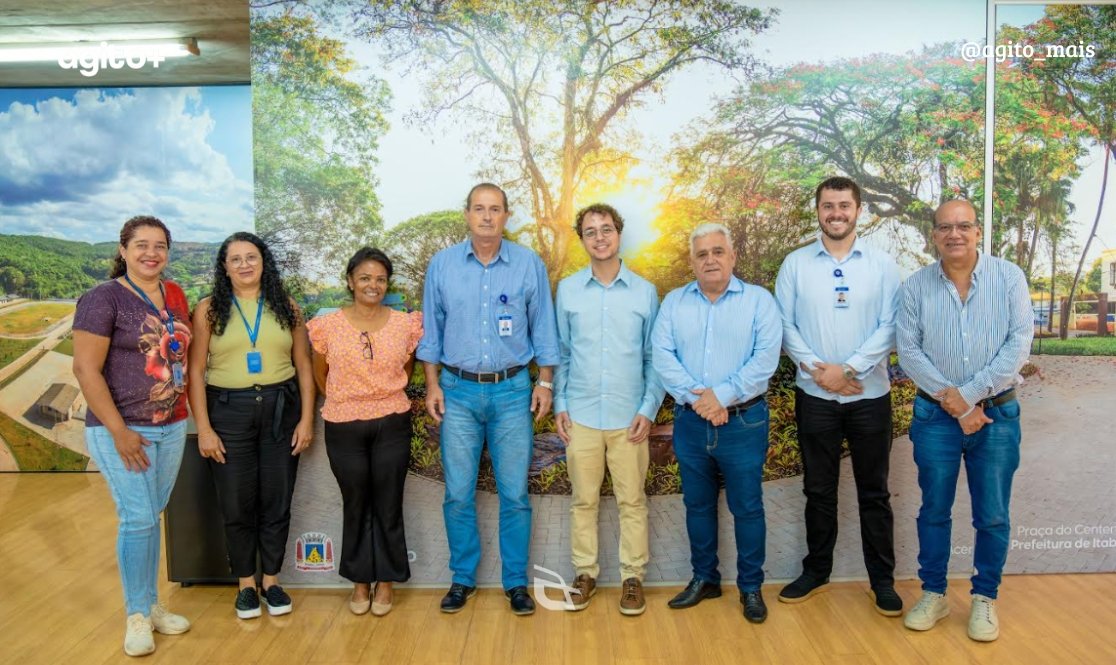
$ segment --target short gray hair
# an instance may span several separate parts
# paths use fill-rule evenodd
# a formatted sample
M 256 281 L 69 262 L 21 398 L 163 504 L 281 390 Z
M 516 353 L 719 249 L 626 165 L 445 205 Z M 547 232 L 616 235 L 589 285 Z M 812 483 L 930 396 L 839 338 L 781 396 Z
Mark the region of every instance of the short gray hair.
M 732 236 L 730 231 L 724 224 L 713 222 L 706 222 L 698 225 L 691 233 L 689 242 L 690 246 L 690 254 L 693 255 L 695 242 L 698 238 L 715 233 L 720 233 L 724 235 L 730 247 L 732 246 Z

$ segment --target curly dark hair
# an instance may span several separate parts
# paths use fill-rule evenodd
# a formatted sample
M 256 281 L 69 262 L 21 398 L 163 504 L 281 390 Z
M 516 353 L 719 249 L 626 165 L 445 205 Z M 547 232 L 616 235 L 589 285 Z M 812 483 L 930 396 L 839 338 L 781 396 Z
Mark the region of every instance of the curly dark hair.
M 151 216 L 135 216 L 126 221 L 120 232 L 119 247 L 127 247 L 139 228 L 147 226 L 161 229 L 165 235 L 168 251 L 171 245 L 171 233 L 165 224 L 158 218 Z M 109 275 L 110 279 L 114 279 L 126 274 L 127 270 L 126 263 L 118 251 L 112 263 Z
M 274 256 L 262 239 L 250 232 L 236 232 L 227 238 L 220 247 L 215 262 L 213 277 L 213 288 L 207 319 L 212 334 L 223 335 L 231 314 L 233 293 L 231 281 L 226 269 L 226 259 L 229 246 L 234 242 L 247 242 L 252 244 L 259 250 L 262 260 L 261 292 L 267 307 L 274 315 L 283 329 L 292 330 L 300 324 L 300 317 L 284 284 Z
M 602 203 L 594 203 L 579 210 L 576 215 L 574 229 L 580 239 L 582 236 L 582 229 L 584 218 L 590 214 L 608 215 L 612 220 L 618 235 L 623 233 L 624 220 L 618 211 L 610 205 Z

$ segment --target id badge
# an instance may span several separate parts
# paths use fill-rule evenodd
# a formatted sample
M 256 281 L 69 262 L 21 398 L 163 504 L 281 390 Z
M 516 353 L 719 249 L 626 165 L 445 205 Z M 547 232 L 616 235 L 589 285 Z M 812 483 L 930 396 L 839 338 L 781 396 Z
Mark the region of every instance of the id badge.
M 505 314 L 498 317 L 498 336 L 505 337 L 511 336 L 513 331 L 512 322 L 512 318 L 510 314 Z
M 246 354 L 248 374 L 257 374 L 262 372 L 262 357 L 260 351 L 251 351 Z
M 181 362 L 174 362 L 171 366 L 173 383 L 176 388 L 182 388 L 185 384 L 185 379 L 183 366 Z
M 849 296 L 849 287 L 845 286 L 837 286 L 835 289 L 835 307 L 840 308 L 845 308 L 849 307 L 848 294 Z

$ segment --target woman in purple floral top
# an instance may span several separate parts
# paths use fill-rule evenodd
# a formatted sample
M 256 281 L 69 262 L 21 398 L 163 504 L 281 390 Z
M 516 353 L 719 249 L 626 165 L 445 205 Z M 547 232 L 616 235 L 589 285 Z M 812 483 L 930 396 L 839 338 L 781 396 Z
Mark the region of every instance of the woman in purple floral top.
M 157 588 L 160 541 L 160 515 L 166 505 L 178 473 L 186 436 L 186 364 L 191 335 L 188 303 L 180 286 L 162 279 L 171 241 L 169 229 L 155 217 L 130 218 L 122 228 L 111 280 L 94 287 L 79 299 L 74 321 L 74 371 L 88 405 L 85 435 L 88 450 L 109 486 L 119 517 L 117 552 L 126 605 L 127 625 L 123 651 L 134 657 L 154 652 L 153 630 L 165 634 L 180 634 L 191 628 L 188 620 L 169 611 L 158 602 Z

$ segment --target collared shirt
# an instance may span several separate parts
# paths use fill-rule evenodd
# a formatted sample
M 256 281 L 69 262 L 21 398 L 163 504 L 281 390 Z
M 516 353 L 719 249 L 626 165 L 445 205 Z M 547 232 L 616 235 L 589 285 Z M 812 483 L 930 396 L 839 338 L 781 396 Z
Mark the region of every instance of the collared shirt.
M 659 305 L 656 287 L 621 264 L 620 271 L 607 287 L 595 278 L 590 266 L 562 280 L 558 285 L 556 303 L 561 362 L 555 376 L 554 413 L 567 412 L 572 420 L 583 426 L 601 430 L 627 429 L 638 412 L 653 421 L 665 394 L 652 365 L 651 334 Z
M 924 267 L 909 278 L 903 286 L 897 326 L 897 342 L 901 367 L 923 391 L 932 394 L 951 386 L 957 387 L 962 397 L 971 405 L 1009 389 L 1022 379 L 1017 374 L 1029 356 L 1033 332 L 1032 309 L 1025 277 L 1019 267 L 1003 259 L 980 254 L 972 275 L 972 280 L 966 301 L 962 303 L 956 288 L 938 262 Z
M 768 383 L 779 362 L 782 333 L 779 311 L 771 294 L 759 286 L 747 284 L 733 275 L 725 292 L 713 303 L 708 300 L 695 281 L 670 292 L 663 301 L 652 335 L 653 364 L 665 388 L 678 403 L 693 404 L 698 398 L 692 390 L 711 388 L 721 404 L 726 407 L 746 401 L 767 391 Z
M 511 241 L 502 240 L 497 256 L 486 266 L 477 259 L 470 238 L 462 242 L 438 252 L 428 265 L 423 292 L 423 336 L 416 352 L 417 358 L 425 362 L 443 364 L 474 373 L 499 371 L 527 364 L 534 358 L 539 366 L 557 366 L 559 359 L 555 315 L 547 273 L 541 259 L 532 251 Z M 499 318 L 506 315 L 511 317 L 511 336 L 499 335 Z
M 882 397 L 890 391 L 887 363 L 895 341 L 895 320 L 900 279 L 898 268 L 889 256 L 864 244 L 856 238 L 849 253 L 841 261 L 832 256 L 820 239 L 789 254 L 780 268 L 776 283 L 776 295 L 782 318 L 784 348 L 797 367 L 796 384 L 806 393 L 818 398 L 846 402 Z M 818 362 L 849 365 L 855 370 L 864 390 L 860 395 L 844 396 L 829 392 L 817 385 L 811 374 L 802 369 L 802 363 L 811 368 Z M 837 307 L 835 289 L 839 284 L 847 287 L 847 307 Z

